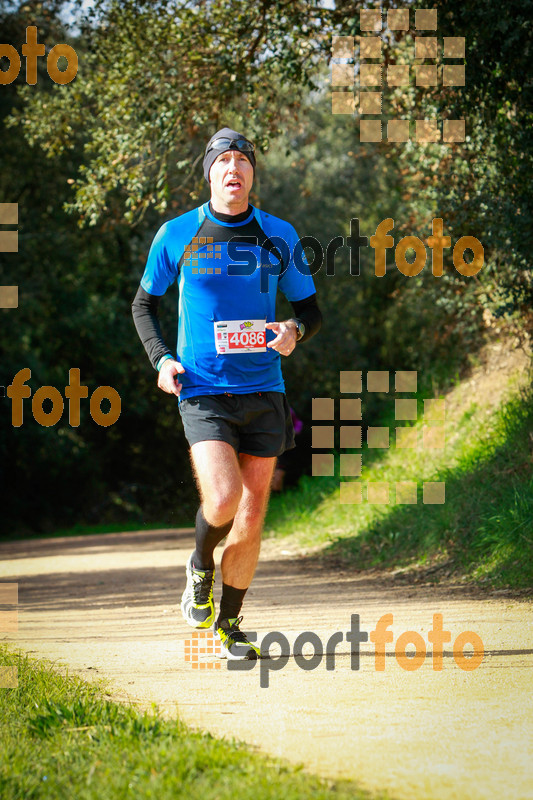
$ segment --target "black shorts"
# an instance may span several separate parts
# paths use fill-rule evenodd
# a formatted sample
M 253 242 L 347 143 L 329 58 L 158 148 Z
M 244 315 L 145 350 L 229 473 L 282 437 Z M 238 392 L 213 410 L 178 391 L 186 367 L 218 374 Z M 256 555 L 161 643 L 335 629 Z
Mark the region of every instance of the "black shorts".
M 187 440 L 190 446 L 198 442 L 210 440 L 224 441 L 233 446 L 237 452 L 262 457 L 275 457 L 294 447 L 294 430 L 289 405 L 284 393 L 272 391 L 244 394 L 229 394 L 203 395 L 180 400 L 179 407 Z

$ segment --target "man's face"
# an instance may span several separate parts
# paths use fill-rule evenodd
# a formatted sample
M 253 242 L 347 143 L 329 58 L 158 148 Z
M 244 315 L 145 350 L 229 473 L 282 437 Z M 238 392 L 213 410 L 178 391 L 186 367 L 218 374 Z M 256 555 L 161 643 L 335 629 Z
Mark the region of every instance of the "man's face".
M 247 156 L 237 150 L 227 150 L 219 155 L 213 163 L 209 174 L 212 196 L 222 204 L 233 208 L 244 207 L 243 210 L 247 210 L 248 198 L 253 182 L 253 167 Z

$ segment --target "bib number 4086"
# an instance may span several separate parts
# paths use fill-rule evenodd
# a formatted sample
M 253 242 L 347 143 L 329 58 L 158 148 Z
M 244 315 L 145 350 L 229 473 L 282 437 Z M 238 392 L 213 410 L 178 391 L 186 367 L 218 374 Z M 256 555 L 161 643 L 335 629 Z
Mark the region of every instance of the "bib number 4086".
M 229 335 L 229 344 L 230 348 L 237 348 L 250 346 L 253 347 L 265 347 L 265 332 L 243 331 L 241 332 L 235 332 Z
M 237 320 L 220 320 L 214 322 L 215 344 L 217 355 L 232 354 L 230 355 L 266 353 L 266 336 L 265 327 L 266 319 L 239 319 Z

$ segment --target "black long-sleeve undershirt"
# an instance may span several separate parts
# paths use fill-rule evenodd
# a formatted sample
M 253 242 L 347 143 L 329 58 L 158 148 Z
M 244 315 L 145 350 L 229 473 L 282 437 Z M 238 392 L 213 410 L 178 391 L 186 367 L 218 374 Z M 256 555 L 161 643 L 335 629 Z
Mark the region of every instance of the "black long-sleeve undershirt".
M 322 322 L 322 315 L 316 300 L 316 293 L 302 300 L 291 302 L 292 307 L 294 311 L 295 317 L 303 323 L 305 327 L 305 333 L 299 343 L 306 341 L 313 336 L 320 330 Z
M 159 296 L 149 294 L 140 285 L 132 304 L 132 312 L 136 330 L 154 368 L 162 357 L 167 354 L 175 356 L 165 342 L 162 335 L 158 315 Z M 316 293 L 302 300 L 291 302 L 295 316 L 299 320 L 305 325 L 305 333 L 299 343 L 308 340 L 319 331 L 322 323 L 322 316 L 316 300 Z
M 132 304 L 132 313 L 135 326 L 140 339 L 155 370 L 161 357 L 167 354 L 175 357 L 171 350 L 166 344 L 163 338 L 158 317 L 158 309 L 160 297 L 146 292 L 140 285 Z

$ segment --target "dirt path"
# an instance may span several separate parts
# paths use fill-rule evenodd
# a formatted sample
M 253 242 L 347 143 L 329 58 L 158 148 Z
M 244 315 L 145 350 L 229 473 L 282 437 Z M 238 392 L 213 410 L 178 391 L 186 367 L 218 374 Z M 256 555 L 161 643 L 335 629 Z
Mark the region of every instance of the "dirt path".
M 245 630 L 257 630 L 260 642 L 269 631 L 281 631 L 292 644 L 301 631 L 314 631 L 325 645 L 332 633 L 349 631 L 351 614 L 360 614 L 361 630 L 372 631 L 383 614 L 393 613 L 394 643 L 386 645 L 385 672 L 374 670 L 374 645 L 371 641 L 361 644 L 360 670 L 351 669 L 351 646 L 344 637 L 336 648 L 335 670 L 326 670 L 325 657 L 313 671 L 303 671 L 292 654 L 283 670 L 274 671 L 274 658 L 257 663 L 251 671 L 229 671 L 224 661 L 219 668 L 194 669 L 185 658 L 185 643 L 194 632 L 182 622 L 178 604 L 184 585 L 184 565 L 192 547 L 192 530 L 125 533 L 0 544 L 0 580 L 19 583 L 19 632 L 0 635 L 1 639 L 19 644 L 24 650 L 59 661 L 84 677 L 110 677 L 115 698 L 131 698 L 147 708 L 154 701 L 170 716 L 178 712 L 185 721 L 220 735 L 241 739 L 279 756 L 304 764 L 311 771 L 325 776 L 353 778 L 369 790 L 387 789 L 395 799 L 508 798 L 514 800 L 533 798 L 533 619 L 531 603 L 494 596 L 479 598 L 460 587 L 440 588 L 399 586 L 386 576 L 329 572 L 280 550 L 282 546 L 266 542 L 256 576 L 245 606 Z M 450 651 L 454 640 L 464 629 L 476 632 L 484 643 L 485 657 L 476 671 L 462 671 Z M 394 644 L 403 631 L 416 631 L 424 638 L 429 654 L 416 672 L 402 669 L 394 655 Z M 434 671 L 427 636 L 435 613 L 441 613 L 453 640 L 445 646 L 442 671 Z M 269 687 L 260 687 L 261 669 L 264 682 L 268 673 Z M 211 656 L 202 656 L 203 663 L 215 662 Z M 310 644 L 302 652 L 312 654 Z

